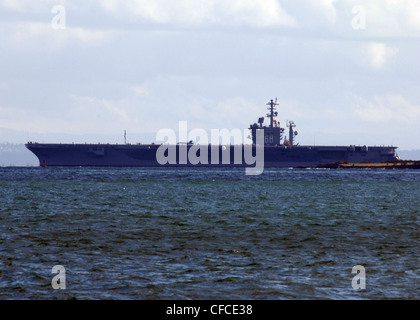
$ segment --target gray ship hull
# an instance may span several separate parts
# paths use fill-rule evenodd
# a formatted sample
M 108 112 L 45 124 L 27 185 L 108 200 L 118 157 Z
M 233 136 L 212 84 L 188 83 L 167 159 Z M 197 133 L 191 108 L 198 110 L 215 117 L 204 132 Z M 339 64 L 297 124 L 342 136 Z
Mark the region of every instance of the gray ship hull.
M 29 143 L 25 146 L 37 156 L 40 166 L 58 166 L 123 167 L 158 167 L 163 166 L 186 167 L 252 167 L 256 164 L 249 164 L 243 156 L 250 147 L 254 157 L 256 153 L 255 146 L 239 146 L 240 153 L 235 153 L 235 146 L 201 146 L 198 152 L 199 162 L 191 162 L 188 156 L 184 162 L 181 155 L 183 151 L 190 152 L 191 145 L 165 146 L 176 153 L 176 162 L 161 164 L 157 161 L 157 151 L 160 145 L 154 144 L 139 145 L 122 144 L 51 144 Z M 264 146 L 264 168 L 294 168 L 315 166 L 340 161 L 347 161 L 353 163 L 367 162 L 378 163 L 396 159 L 395 147 L 337 146 Z M 206 155 L 200 157 L 199 153 L 205 151 Z M 197 152 L 193 152 L 197 157 Z

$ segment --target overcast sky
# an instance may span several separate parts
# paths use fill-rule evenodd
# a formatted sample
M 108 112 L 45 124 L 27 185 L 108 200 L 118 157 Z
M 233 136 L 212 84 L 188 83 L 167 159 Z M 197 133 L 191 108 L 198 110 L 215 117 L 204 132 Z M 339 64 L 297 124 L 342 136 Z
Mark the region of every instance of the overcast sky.
M 285 126 L 286 120 L 294 120 L 299 132 L 297 140 L 300 144 L 355 145 L 395 145 L 403 149 L 420 149 L 420 0 L 373 0 L 369 1 L 337 0 L 82 0 L 65 1 L 55 0 L 0 0 L 0 142 L 24 142 L 31 140 L 50 142 L 123 142 L 123 133 L 126 129 L 130 142 L 148 142 L 163 128 L 178 128 L 178 121 L 188 121 L 188 129 L 245 129 L 266 113 L 266 102 L 278 98 L 281 125 Z

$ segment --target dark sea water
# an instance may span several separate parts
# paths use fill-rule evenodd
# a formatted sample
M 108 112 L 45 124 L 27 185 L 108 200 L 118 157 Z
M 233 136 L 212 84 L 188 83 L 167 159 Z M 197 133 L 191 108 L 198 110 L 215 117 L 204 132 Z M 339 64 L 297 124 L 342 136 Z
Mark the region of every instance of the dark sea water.
M 330 170 L 266 169 L 261 176 L 246 176 L 244 169 L 78 168 L 0 168 L 0 299 L 420 299 L 420 171 Z M 352 268 L 357 265 L 365 267 L 366 289 L 354 289 Z M 53 289 L 52 282 L 57 273 L 51 273 L 55 264 L 65 267 L 65 289 Z

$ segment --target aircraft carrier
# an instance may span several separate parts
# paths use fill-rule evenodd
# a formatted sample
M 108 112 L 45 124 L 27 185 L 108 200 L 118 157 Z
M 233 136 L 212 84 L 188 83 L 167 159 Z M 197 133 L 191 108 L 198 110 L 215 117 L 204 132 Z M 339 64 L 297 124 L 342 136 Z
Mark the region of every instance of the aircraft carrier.
M 26 147 L 36 155 L 39 160 L 39 165 L 43 167 L 57 166 L 126 167 L 158 167 L 162 166 L 185 167 L 248 167 L 256 166 L 256 162 L 247 161 L 246 153 L 255 158 L 259 151 L 262 151 L 263 164 L 264 168 L 299 168 L 316 167 L 320 165 L 342 161 L 347 161 L 351 163 L 379 163 L 398 159 L 396 152 L 397 147 L 391 146 L 358 146 L 354 145 L 344 146 L 306 146 L 295 143 L 297 132 L 293 121 L 286 122 L 286 129 L 280 126 L 280 122 L 276 120 L 278 113 L 276 109 L 278 99 L 267 102 L 268 112 L 265 117 L 258 118 L 258 123 L 251 124 L 249 128 L 252 136 L 252 144 L 232 145 L 202 145 L 198 146 L 191 142 L 180 143 L 169 145 L 165 144 L 86 144 L 77 144 L 45 143 L 27 142 Z M 159 154 L 165 159 L 170 159 L 163 163 L 159 158 Z M 267 116 L 269 124 L 264 126 L 264 121 Z M 173 154 L 172 159 L 167 155 Z

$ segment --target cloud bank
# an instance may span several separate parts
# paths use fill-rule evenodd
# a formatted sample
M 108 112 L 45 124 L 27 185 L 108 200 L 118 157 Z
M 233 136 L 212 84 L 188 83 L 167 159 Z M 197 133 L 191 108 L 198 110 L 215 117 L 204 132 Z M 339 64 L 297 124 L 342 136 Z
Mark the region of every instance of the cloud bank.
M 278 96 L 280 119 L 284 127 L 286 120 L 293 120 L 298 125 L 300 144 L 312 144 L 316 135 L 318 143 L 347 144 L 365 144 L 366 137 L 373 136 L 378 145 L 393 140 L 401 147 L 420 148 L 415 137 L 420 135 L 419 116 L 420 95 L 418 75 L 420 71 L 420 0 L 372 0 L 363 2 L 352 0 L 234 0 L 230 1 L 214 0 L 129 0 L 125 1 L 109 0 L 74 1 L 60 0 L 0 0 L 0 7 L 0 71 L 0 127 L 55 138 L 57 133 L 81 134 L 88 142 L 92 133 L 111 135 L 128 130 L 142 142 L 141 134 L 151 134 L 164 127 L 176 128 L 178 121 L 188 120 L 193 127 L 212 128 L 245 128 L 265 113 L 265 102 Z M 390 129 L 390 123 L 400 127 L 397 133 Z M 14 140 L 12 135 L 2 136 L 3 141 Z M 65 10 L 53 10 L 57 6 Z

